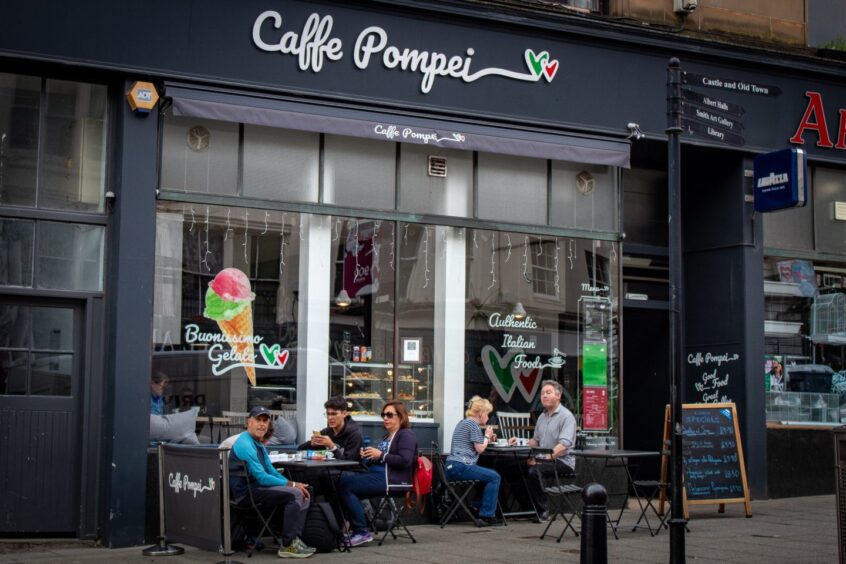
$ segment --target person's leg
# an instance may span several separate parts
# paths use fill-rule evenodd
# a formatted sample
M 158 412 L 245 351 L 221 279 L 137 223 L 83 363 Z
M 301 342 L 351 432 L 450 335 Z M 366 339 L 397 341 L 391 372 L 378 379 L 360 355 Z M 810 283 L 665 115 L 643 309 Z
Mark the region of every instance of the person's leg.
M 284 546 L 289 545 L 291 541 L 302 533 L 309 504 L 309 500 L 305 499 L 301 491 L 295 488 L 277 486 L 254 488 L 253 496 L 257 506 L 261 509 L 266 508 L 277 507 L 271 526 L 274 528 L 274 533 L 279 535 Z
M 542 487 L 540 479 L 541 469 L 541 465 L 535 465 L 529 466 L 527 476 L 527 483 L 532 502 L 538 513 L 541 514 L 547 511 L 547 500 Z
M 482 496 L 482 501 L 479 513 L 480 517 L 489 519 L 495 517 L 499 490 L 501 479 L 500 475 L 494 470 L 476 465 L 468 465 L 464 471 L 462 479 L 471 480 L 476 480 L 484 484 L 484 490 Z
M 339 481 L 338 490 L 339 499 L 349 522 L 352 531 L 356 532 L 364 530 L 368 527 L 360 499 L 378 496 L 385 492 L 385 477 L 383 471 L 376 470 L 365 473 L 344 475 Z

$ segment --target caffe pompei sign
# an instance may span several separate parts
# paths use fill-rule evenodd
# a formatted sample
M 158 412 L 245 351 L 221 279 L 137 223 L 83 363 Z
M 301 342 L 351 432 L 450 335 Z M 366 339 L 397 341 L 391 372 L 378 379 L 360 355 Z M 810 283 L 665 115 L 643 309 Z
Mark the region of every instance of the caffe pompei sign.
M 497 76 L 524 82 L 552 82 L 560 67 L 559 61 L 552 58 L 548 51 L 536 51 L 531 48 L 524 49 L 522 56 L 523 67 L 509 68 L 492 66 L 479 68 L 474 64 L 475 48 L 468 45 L 462 53 L 449 53 L 410 46 L 395 42 L 387 30 L 378 26 L 369 26 L 359 32 L 351 47 L 351 59 L 356 68 L 363 71 L 380 63 L 385 69 L 418 74 L 420 78 L 420 91 L 425 94 L 431 92 L 437 78 L 457 79 L 465 83 L 472 83 L 489 76 Z M 276 11 L 268 9 L 257 16 L 252 29 L 253 44 L 261 51 L 296 57 L 300 70 L 321 73 L 331 63 L 341 61 L 348 53 L 341 38 L 333 35 L 334 19 L 331 15 L 310 14 L 300 30 L 285 29 L 283 15 Z

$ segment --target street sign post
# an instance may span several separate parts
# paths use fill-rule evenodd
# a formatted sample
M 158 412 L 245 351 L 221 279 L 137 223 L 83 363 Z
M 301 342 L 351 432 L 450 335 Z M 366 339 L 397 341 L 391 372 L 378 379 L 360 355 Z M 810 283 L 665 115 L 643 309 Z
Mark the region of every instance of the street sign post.
M 682 118 L 681 123 L 683 129 L 689 133 L 709 139 L 735 146 L 741 146 L 745 145 L 745 140 L 741 135 L 732 132 L 716 125 L 712 125 L 688 118 Z

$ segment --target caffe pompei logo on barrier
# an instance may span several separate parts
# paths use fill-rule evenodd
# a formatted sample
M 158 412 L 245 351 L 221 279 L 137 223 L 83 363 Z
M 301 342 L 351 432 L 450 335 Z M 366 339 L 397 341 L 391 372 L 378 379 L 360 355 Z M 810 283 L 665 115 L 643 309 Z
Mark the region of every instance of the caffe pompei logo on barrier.
M 192 481 L 187 473 L 183 476 L 181 472 L 177 472 L 168 474 L 168 485 L 178 494 L 182 491 L 192 493 L 195 499 L 198 493 L 202 493 L 206 491 L 215 491 L 215 480 L 211 477 L 208 478 L 205 484 L 201 481 Z
M 476 53 L 474 47 L 467 47 L 462 55 L 423 50 L 391 44 L 388 32 L 379 26 L 369 26 L 359 33 L 353 47 L 352 61 L 357 69 L 366 70 L 375 59 L 388 69 L 421 74 L 420 90 L 425 94 L 430 92 L 437 76 L 458 79 L 466 83 L 471 83 L 488 76 L 496 76 L 527 82 L 552 81 L 559 70 L 559 61 L 552 58 L 548 51 L 536 51 L 530 48 L 523 50 L 524 71 L 495 67 L 473 69 L 473 58 Z M 332 36 L 334 21 L 332 16 L 311 13 L 300 31 L 288 30 L 279 34 L 283 27 L 283 15 L 273 10 L 268 10 L 261 13 L 254 22 L 252 32 L 253 42 L 261 51 L 296 56 L 301 71 L 321 72 L 326 61 L 340 61 L 344 56 L 342 39 Z M 277 32 L 268 31 L 269 26 Z

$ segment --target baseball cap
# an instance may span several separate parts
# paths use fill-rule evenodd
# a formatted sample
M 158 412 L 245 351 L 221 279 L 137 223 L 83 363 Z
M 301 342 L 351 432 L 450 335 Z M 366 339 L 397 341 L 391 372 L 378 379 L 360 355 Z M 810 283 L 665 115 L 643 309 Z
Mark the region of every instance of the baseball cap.
M 272 416 L 270 412 L 266 407 L 262 406 L 254 406 L 249 413 L 249 418 L 255 418 L 263 414 L 269 417 Z

